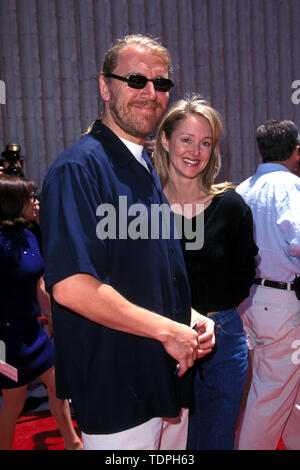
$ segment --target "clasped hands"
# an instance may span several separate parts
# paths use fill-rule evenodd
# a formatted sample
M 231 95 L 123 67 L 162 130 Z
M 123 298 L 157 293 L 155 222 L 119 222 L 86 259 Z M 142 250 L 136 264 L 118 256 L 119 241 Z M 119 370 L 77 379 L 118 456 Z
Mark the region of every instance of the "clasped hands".
M 188 335 L 185 330 L 186 336 L 185 337 L 184 352 L 178 361 L 176 372 L 177 376 L 180 377 L 184 375 L 189 368 L 193 366 L 194 362 L 198 359 L 203 357 L 212 352 L 215 345 L 215 336 L 214 329 L 215 325 L 214 321 L 207 317 L 200 314 L 193 309 L 192 308 L 191 323 L 191 328 L 188 328 L 190 332 Z

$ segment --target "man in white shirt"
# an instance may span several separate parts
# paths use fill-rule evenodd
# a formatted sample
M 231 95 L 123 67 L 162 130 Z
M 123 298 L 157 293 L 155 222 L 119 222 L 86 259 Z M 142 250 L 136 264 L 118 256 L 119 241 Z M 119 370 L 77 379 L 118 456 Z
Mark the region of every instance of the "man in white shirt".
M 248 340 L 252 373 L 251 383 L 236 442 L 236 449 L 266 450 L 276 449 L 281 435 L 286 449 L 300 449 L 300 303 L 297 298 L 295 278 L 300 275 L 300 179 L 293 173 L 298 165 L 299 157 L 298 129 L 292 121 L 271 120 L 258 127 L 256 136 L 259 151 L 262 157 L 263 163 L 259 165 L 256 173 L 238 186 L 237 191 L 252 209 L 256 243 L 259 248 L 256 279 L 249 296 L 239 307 Z

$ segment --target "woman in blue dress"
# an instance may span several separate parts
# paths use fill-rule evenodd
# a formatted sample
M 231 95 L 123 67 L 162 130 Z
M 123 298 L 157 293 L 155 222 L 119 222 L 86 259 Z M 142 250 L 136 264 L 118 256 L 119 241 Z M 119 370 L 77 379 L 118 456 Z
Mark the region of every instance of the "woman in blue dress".
M 81 442 L 76 433 L 73 426 L 68 402 L 56 398 L 55 385 L 53 344 L 38 320 L 38 315 L 42 310 L 44 315 L 51 317 L 51 310 L 49 296 L 43 288 L 43 276 L 44 265 L 36 238 L 29 229 L 29 221 L 34 219 L 36 208 L 34 194 L 34 182 L 20 177 L 0 175 L 0 339 L 5 355 L 5 362 L 17 369 L 18 375 L 16 382 L 0 372 L 0 388 L 2 392 L 2 403 L 0 417 L 0 450 L 11 449 L 13 443 L 16 421 L 23 408 L 26 397 L 27 384 L 39 376 L 47 387 L 48 391 L 50 409 L 57 422 L 65 443 L 65 448 L 72 450 L 81 449 Z

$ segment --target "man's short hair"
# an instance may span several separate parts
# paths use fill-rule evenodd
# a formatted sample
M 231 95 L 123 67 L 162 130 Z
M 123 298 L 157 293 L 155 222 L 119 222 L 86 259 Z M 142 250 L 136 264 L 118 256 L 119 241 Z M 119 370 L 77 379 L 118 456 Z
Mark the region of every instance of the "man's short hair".
M 135 46 L 135 47 L 155 52 L 163 57 L 166 63 L 170 76 L 172 69 L 171 57 L 168 50 L 161 44 L 156 40 L 150 37 L 137 34 L 134 35 L 128 35 L 123 38 L 117 40 L 110 48 L 106 53 L 104 60 L 102 69 L 101 73 L 106 74 L 112 73 L 116 67 L 118 62 L 119 55 L 126 47 Z
M 263 125 L 261 125 L 257 128 L 256 137 L 258 148 L 260 152 L 264 163 L 275 161 L 284 161 L 290 158 L 297 145 L 299 145 L 298 134 L 298 129 L 294 122 L 287 120 L 269 120 Z

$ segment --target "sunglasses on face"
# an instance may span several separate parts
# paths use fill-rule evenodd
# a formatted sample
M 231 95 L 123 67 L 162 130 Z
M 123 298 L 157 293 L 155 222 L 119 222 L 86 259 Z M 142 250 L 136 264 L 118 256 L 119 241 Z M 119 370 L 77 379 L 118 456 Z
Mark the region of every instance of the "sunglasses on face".
M 126 82 L 130 88 L 138 89 L 142 89 L 146 86 L 148 81 L 152 82 L 156 91 L 164 92 L 168 92 L 174 85 L 173 81 L 166 78 L 162 78 L 149 79 L 143 75 L 135 74 L 130 75 L 128 78 L 111 73 L 105 73 L 103 76 L 117 79 Z

